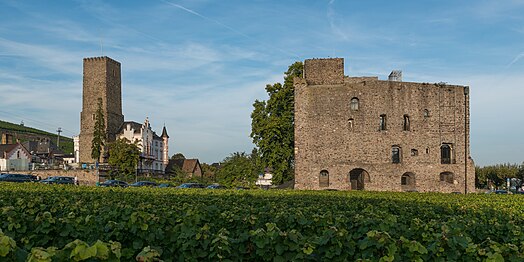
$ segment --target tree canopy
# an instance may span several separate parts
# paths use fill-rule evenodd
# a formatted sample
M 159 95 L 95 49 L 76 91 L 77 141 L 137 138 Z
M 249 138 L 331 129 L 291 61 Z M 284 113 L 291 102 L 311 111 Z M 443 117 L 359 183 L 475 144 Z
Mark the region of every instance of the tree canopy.
M 498 164 L 489 166 L 479 167 L 475 167 L 476 183 L 476 187 L 481 188 L 486 188 L 490 186 L 490 185 L 498 188 L 505 184 L 507 179 L 518 178 L 524 183 L 524 174 L 522 178 L 519 177 L 520 170 L 524 169 L 524 163 L 523 165 L 511 164 L 508 163 L 504 164 Z M 522 172 L 524 173 L 524 170 Z
M 124 138 L 120 138 L 113 142 L 108 145 L 109 149 L 109 155 L 108 162 L 114 170 L 114 174 L 111 175 L 128 177 L 134 174 L 136 171 L 139 160 L 140 154 L 140 150 L 136 143 L 130 143 L 130 141 Z
M 253 185 L 258 177 L 259 174 L 263 172 L 263 167 L 260 165 L 256 165 L 260 163 L 260 157 L 257 150 L 253 150 L 253 152 L 249 155 L 244 152 L 236 152 L 225 158 L 220 167 L 216 172 L 216 178 L 219 183 L 228 186 L 245 186 L 249 187 Z
M 251 138 L 260 151 L 261 159 L 264 166 L 273 170 L 273 181 L 276 185 L 294 178 L 294 92 L 293 77 L 302 77 L 303 73 L 303 62 L 294 62 L 285 73 L 284 84 L 278 83 L 266 85 L 266 91 L 269 97 L 268 101 L 262 101 L 256 100 L 253 105 L 254 109 L 251 115 L 252 121 L 252 127 Z

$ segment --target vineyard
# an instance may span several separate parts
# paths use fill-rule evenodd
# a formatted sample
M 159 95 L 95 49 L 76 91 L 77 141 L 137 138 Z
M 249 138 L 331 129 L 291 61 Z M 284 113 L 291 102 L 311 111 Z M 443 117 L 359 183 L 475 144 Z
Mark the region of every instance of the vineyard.
M 35 184 L 0 184 L 0 260 L 7 261 L 247 261 L 443 261 L 524 261 L 524 209 L 521 204 L 524 197 L 516 195 L 468 195 L 368 192 L 221 190 L 185 190 L 154 188 L 133 188 L 117 189 L 92 187 L 50 186 Z

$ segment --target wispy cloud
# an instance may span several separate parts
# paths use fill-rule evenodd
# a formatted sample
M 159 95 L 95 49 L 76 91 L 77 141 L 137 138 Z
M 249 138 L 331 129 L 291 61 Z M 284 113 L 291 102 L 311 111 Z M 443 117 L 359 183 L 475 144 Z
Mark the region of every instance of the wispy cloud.
M 515 57 L 508 66 L 509 67 L 510 67 L 516 63 L 523 58 L 524 58 L 524 52 L 522 53 L 521 53 L 515 56 Z
M 272 45 L 269 45 L 238 30 L 219 21 L 211 18 L 208 16 L 203 15 L 200 13 L 185 7 L 181 5 L 170 2 L 166 0 L 160 0 L 163 2 L 170 5 L 192 14 L 226 29 L 243 37 L 257 43 L 262 46 L 272 49 L 293 57 L 300 57 L 299 55 L 294 53 L 287 50 L 282 49 Z

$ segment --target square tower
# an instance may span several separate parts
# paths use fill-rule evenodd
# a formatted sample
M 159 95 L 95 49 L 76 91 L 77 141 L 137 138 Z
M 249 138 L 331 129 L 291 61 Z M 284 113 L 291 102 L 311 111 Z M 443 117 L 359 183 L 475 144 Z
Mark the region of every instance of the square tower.
M 116 135 L 124 120 L 122 113 L 121 78 L 121 67 L 120 63 L 108 57 L 83 58 L 83 89 L 81 119 L 79 142 L 80 163 L 92 163 L 96 161 L 91 158 L 91 149 L 98 99 L 102 98 L 102 108 L 106 127 L 107 143 L 116 140 Z

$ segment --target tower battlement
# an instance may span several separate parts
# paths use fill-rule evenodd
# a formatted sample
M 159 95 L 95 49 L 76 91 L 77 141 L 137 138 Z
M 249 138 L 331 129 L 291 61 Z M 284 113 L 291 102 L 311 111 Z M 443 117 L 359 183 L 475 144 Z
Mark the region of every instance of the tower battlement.
M 97 61 L 107 61 L 116 64 L 120 66 L 120 62 L 117 61 L 110 58 L 111 57 L 104 56 L 100 56 L 102 57 L 93 57 L 83 58 L 84 62 Z
M 344 58 L 323 58 L 321 59 L 309 59 L 305 60 L 304 65 L 304 77 L 309 85 L 323 85 L 340 84 L 344 83 Z

